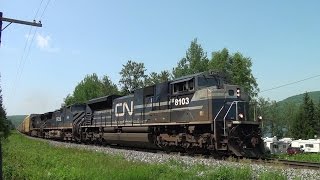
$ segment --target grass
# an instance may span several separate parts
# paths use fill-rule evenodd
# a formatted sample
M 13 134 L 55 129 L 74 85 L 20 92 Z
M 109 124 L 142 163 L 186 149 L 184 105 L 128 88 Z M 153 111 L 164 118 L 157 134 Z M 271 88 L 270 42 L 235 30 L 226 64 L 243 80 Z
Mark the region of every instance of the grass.
M 102 153 L 70 148 L 54 147 L 45 142 L 30 139 L 14 132 L 3 145 L 3 169 L 4 179 L 63 179 L 140 179 L 189 179 L 250 179 L 254 176 L 249 166 L 234 168 L 222 166 L 218 167 L 211 166 L 207 166 L 200 164 L 190 166 L 182 162 L 172 160 L 164 164 L 150 164 L 139 162 L 133 162 L 125 160 L 122 156 L 107 155 Z M 281 179 L 282 175 L 278 173 L 267 173 L 265 172 L 259 175 L 258 179 Z
M 271 180 L 269 179 L 276 180 L 286 180 L 287 178 L 279 172 L 265 172 L 261 174 L 260 173 L 259 179 L 264 180 Z
M 286 154 L 281 154 L 274 156 L 280 159 L 294 160 L 298 161 L 315 162 L 320 163 L 320 153 L 303 153 L 299 154 L 290 155 Z

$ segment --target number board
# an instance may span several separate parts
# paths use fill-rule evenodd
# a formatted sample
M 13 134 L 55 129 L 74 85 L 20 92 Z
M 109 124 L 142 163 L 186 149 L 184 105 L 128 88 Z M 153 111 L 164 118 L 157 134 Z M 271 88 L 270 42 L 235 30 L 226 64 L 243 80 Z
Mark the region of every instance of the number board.
M 172 109 L 173 108 L 181 107 L 185 107 L 187 106 L 191 103 L 192 95 L 188 95 L 186 96 L 177 96 L 171 97 L 170 101 Z

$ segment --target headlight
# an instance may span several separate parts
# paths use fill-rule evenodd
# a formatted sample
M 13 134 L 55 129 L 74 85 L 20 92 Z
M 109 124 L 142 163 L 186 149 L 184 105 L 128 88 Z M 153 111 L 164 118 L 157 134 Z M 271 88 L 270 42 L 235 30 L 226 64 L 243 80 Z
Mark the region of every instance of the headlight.
M 241 95 L 240 88 L 237 88 L 236 94 L 237 92 L 237 97 L 241 97 L 239 96 Z
M 243 119 L 244 116 L 241 112 L 239 115 L 239 118 Z

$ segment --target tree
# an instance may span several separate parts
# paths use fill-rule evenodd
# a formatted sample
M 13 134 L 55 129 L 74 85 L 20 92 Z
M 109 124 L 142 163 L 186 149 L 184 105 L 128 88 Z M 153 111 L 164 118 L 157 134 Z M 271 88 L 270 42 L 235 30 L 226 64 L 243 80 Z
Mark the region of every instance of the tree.
M 84 103 L 91 99 L 95 98 L 109 95 L 113 94 L 117 94 L 119 93 L 116 85 L 110 80 L 108 76 L 104 76 L 101 80 L 98 76 L 94 73 L 90 75 L 86 75 L 85 77 L 75 88 L 72 95 L 68 94 L 64 101 L 65 105 L 69 105 L 77 103 Z
M 225 48 L 220 51 L 217 51 L 212 53 L 212 57 L 208 64 L 209 68 L 209 69 L 214 70 L 218 72 L 222 73 L 226 75 L 230 75 L 232 74 L 231 70 L 230 57 L 228 49 Z
M 266 98 L 259 97 L 257 101 L 257 107 L 256 113 L 252 113 L 256 116 L 255 118 L 257 118 L 259 116 L 263 117 L 262 118 L 261 127 L 262 125 L 262 130 L 263 134 L 265 134 L 269 133 L 268 124 L 269 124 L 268 120 L 270 119 L 269 114 L 269 110 L 271 103 L 269 99 L 264 99 Z
M 316 133 L 315 117 L 315 113 L 314 104 L 308 93 L 306 92 L 304 95 L 303 99 L 303 103 L 300 107 L 298 114 L 294 122 L 293 123 L 292 134 L 294 137 L 295 138 L 300 139 L 300 138 L 304 139 L 313 138 Z
M 202 48 L 200 44 L 198 44 L 197 39 L 194 39 L 191 43 L 191 44 L 186 53 L 186 56 L 179 61 L 176 68 L 173 68 L 173 74 L 174 78 L 177 78 L 183 76 L 200 72 L 207 71 L 208 69 L 207 64 L 208 66 L 208 61 L 207 54 Z
M 279 120 L 280 118 L 282 122 L 283 120 L 283 128 L 285 132 L 284 133 L 285 136 L 294 136 L 291 134 L 292 130 L 291 132 L 293 122 L 297 115 L 298 107 L 295 103 L 291 102 L 290 103 L 286 103 L 282 105 L 282 107 L 279 111 Z
M 105 95 L 106 97 L 106 95 L 119 94 L 119 91 L 117 85 L 111 81 L 111 80 L 106 74 L 102 79 L 103 88 L 102 88 L 104 96 Z
M 153 72 L 149 74 L 146 78 L 144 82 L 145 86 L 149 86 L 160 83 L 165 82 L 170 80 L 170 72 L 168 71 L 162 71 L 159 73 Z
M 315 109 L 315 126 L 316 134 L 319 138 L 320 136 L 320 98 L 318 102 L 318 103 Z
M 176 78 L 183 76 L 205 71 L 214 71 L 219 73 L 226 77 L 227 84 L 228 83 L 236 84 L 244 87 L 244 88 L 251 98 L 256 97 L 259 90 L 258 85 L 255 78 L 252 73 L 251 69 L 252 65 L 251 58 L 243 56 L 241 53 L 237 52 L 233 54 L 229 53 L 228 49 L 225 48 L 220 51 L 213 52 L 210 61 L 207 57 L 207 53 L 203 50 L 201 46 L 195 38 L 191 43 L 191 44 L 186 53 L 186 56 L 178 62 L 177 67 L 173 68 L 173 77 Z
M 283 135 L 283 130 L 284 126 L 285 126 L 283 122 L 280 118 L 279 104 L 275 101 L 270 101 L 269 99 L 265 99 L 261 97 L 259 97 L 257 103 L 257 116 L 261 116 L 262 118 L 262 130 L 264 134 L 272 136 L 282 137 Z
M 144 87 L 144 81 L 147 76 L 145 74 L 146 68 L 145 70 L 144 63 L 139 63 L 129 60 L 123 67 L 120 73 L 121 77 L 119 83 L 122 87 L 122 94 L 128 94 L 134 90 L 138 88 L 140 88 Z
M 0 87 L 0 142 L 1 140 L 2 139 L 8 137 L 8 136 L 10 132 L 9 126 L 9 122 L 8 122 L 5 109 L 3 103 L 2 92 L 1 85 Z M 1 79 L 1 75 L 0 77 Z
M 304 137 L 303 127 L 304 129 L 303 123 L 300 122 L 302 122 L 303 114 L 303 109 L 300 107 L 298 110 L 297 114 L 294 119 L 292 125 L 290 132 L 290 134 L 291 134 L 293 138 L 298 139 L 300 139 Z
M 306 137 L 309 138 L 314 138 L 314 136 L 316 133 L 316 128 L 315 130 L 316 125 L 315 116 L 315 109 L 314 104 L 312 99 L 308 96 L 309 98 L 305 107 L 304 107 L 306 114 L 305 121 L 307 128 Z
M 230 83 L 239 85 L 243 87 L 249 95 L 252 98 L 256 96 L 259 90 L 258 85 L 255 78 L 252 73 L 251 69 L 252 65 L 251 58 L 247 57 L 244 57 L 241 53 L 237 52 L 235 54 L 231 55 L 230 54 L 226 48 L 222 49 L 224 50 L 214 52 L 212 53 L 212 57 L 208 64 L 208 68 L 215 71 L 219 72 L 225 75 L 228 80 L 230 81 Z
M 279 113 L 279 106 L 277 102 L 276 101 L 272 101 L 268 112 L 270 116 L 269 123 L 270 130 L 271 134 L 271 136 L 276 136 L 280 138 L 283 137 L 283 129 L 284 125 L 282 120 L 280 118 Z
M 287 103 L 283 104 L 260 97 L 257 100 L 256 104 L 257 104 L 255 116 L 261 116 L 262 118 L 262 122 L 261 122 L 263 134 L 267 136 L 275 136 L 280 137 L 287 136 L 292 134 L 293 122 L 297 115 L 298 107 L 293 103 Z

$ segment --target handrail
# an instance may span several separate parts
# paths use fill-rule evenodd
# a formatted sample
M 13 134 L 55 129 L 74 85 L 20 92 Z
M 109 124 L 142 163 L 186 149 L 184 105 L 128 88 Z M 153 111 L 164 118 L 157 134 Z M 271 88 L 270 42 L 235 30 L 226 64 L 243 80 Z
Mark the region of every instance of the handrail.
M 226 118 L 231 109 L 234 103 L 235 105 L 236 103 L 236 110 L 238 110 L 238 109 L 237 107 L 239 102 L 246 102 L 244 101 L 232 101 L 232 103 L 231 103 L 229 108 L 228 109 L 223 119 L 224 123 L 224 137 L 226 134 Z M 225 105 L 225 103 L 220 109 L 216 115 L 214 119 L 214 124 L 216 120 L 220 114 Z M 237 116 L 236 115 L 236 120 L 238 120 L 238 112 L 236 112 Z M 216 123 L 215 126 L 216 128 Z
M 214 119 L 215 122 L 216 120 L 216 119 L 224 107 L 224 105 L 222 105 L 222 106 L 218 112 Z
M 226 117 L 228 114 L 234 103 L 236 104 L 236 106 L 237 106 L 237 103 L 238 101 L 233 101 L 230 105 L 230 106 L 223 119 L 224 123 L 224 136 L 226 136 Z M 236 109 L 238 108 L 236 107 Z

